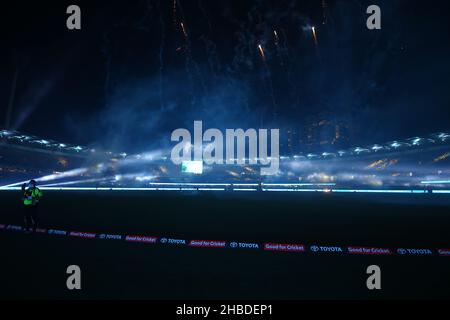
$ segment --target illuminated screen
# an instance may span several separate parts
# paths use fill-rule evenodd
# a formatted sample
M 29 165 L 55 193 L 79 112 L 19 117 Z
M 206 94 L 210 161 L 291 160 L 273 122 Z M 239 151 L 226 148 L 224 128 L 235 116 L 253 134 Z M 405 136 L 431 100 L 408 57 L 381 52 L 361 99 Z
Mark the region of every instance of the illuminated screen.
M 203 173 L 203 161 L 184 161 L 183 160 L 181 169 L 182 173 L 186 173 L 201 174 Z

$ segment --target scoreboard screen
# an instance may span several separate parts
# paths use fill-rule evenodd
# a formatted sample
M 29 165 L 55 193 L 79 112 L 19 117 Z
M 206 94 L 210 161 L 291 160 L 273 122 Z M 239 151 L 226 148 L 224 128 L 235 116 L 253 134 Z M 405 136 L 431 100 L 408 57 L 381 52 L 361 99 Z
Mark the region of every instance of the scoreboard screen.
M 203 173 L 203 161 L 183 161 L 182 164 L 181 169 L 182 173 L 186 173 L 201 174 Z

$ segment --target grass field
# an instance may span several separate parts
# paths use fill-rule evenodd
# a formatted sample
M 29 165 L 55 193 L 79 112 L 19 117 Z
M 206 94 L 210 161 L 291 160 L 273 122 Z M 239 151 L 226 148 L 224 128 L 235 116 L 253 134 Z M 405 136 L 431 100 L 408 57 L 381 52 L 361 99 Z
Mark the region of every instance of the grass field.
M 2 231 L 0 235 L 0 245 L 2 253 L 0 298 L 141 298 L 164 299 L 280 299 L 411 298 L 450 298 L 450 257 L 426 256 L 362 256 L 295 253 L 182 247 L 176 246 L 153 246 L 148 244 L 23 234 L 16 232 Z M 442 195 L 393 195 L 230 193 L 112 192 L 46 192 L 40 207 L 40 223 L 43 228 L 117 234 L 134 234 L 181 239 L 203 239 L 262 243 L 266 242 L 311 244 L 337 246 L 363 246 L 409 248 L 450 248 L 450 197 Z M 22 224 L 20 194 L 12 192 L 0 192 L 1 207 L 0 224 Z M 73 292 L 66 289 L 66 267 L 72 264 L 80 265 L 82 272 L 82 291 Z M 382 272 L 382 291 L 369 291 L 366 287 L 366 267 L 372 264 L 380 265 Z

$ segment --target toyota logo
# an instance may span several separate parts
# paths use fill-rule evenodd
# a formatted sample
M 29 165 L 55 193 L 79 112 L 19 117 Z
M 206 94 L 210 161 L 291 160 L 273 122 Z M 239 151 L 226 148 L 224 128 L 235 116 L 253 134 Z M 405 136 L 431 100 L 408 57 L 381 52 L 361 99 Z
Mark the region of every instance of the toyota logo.
M 161 238 L 160 242 L 163 243 L 167 243 L 168 239 L 167 241 L 167 238 Z
M 402 255 L 406 254 L 407 251 L 405 249 L 401 248 L 397 250 L 398 253 Z
M 230 245 L 230 247 L 235 248 L 239 245 L 235 242 L 231 242 Z
M 317 246 L 311 246 L 310 250 L 311 248 L 311 251 L 315 252 L 319 251 L 319 247 Z

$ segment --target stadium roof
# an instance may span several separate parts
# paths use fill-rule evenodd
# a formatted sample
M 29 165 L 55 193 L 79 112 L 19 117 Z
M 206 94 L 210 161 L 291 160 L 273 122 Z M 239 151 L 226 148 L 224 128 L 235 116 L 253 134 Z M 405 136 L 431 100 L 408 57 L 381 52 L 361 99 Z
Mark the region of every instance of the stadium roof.
M 22 134 L 16 131 L 6 130 L 0 130 L 0 143 L 6 144 L 10 146 L 16 146 L 22 149 L 26 149 L 34 151 L 46 151 L 52 153 L 63 153 L 69 155 L 87 156 L 97 152 L 96 150 L 84 146 L 76 145 L 54 141 L 55 140 L 45 139 L 35 136 Z M 104 153 L 104 154 L 112 157 L 114 156 L 111 152 L 107 152 L 103 151 L 98 154 Z
M 279 157 L 282 160 L 312 160 L 340 158 L 355 156 L 370 155 L 375 155 L 394 152 L 405 151 L 437 146 L 448 145 L 450 141 L 450 133 L 436 133 L 422 137 L 414 137 L 406 139 L 392 141 L 387 143 L 364 146 L 357 146 L 347 149 L 334 152 L 311 153 L 305 154 L 299 154 L 292 157 L 286 156 Z M 88 156 L 96 153 L 105 155 L 112 158 L 116 157 L 125 158 L 129 156 L 125 153 L 114 153 L 110 151 L 97 151 L 88 147 L 63 143 L 48 139 L 43 139 L 35 136 L 22 134 L 16 131 L 0 130 L 0 142 L 5 142 L 9 144 L 36 149 L 47 150 L 49 151 Z M 160 160 L 167 160 L 167 156 L 162 156 Z M 138 157 L 141 155 L 132 155 L 132 157 Z
M 396 152 L 400 151 L 415 150 L 428 147 L 447 145 L 450 141 L 450 133 L 436 133 L 423 137 L 415 137 L 401 140 L 397 140 L 381 144 L 375 144 L 367 146 L 358 146 L 335 152 L 312 153 L 305 155 L 300 155 L 294 156 L 294 158 L 321 159 L 339 158 L 351 156 L 370 155 L 376 155 L 382 153 Z

